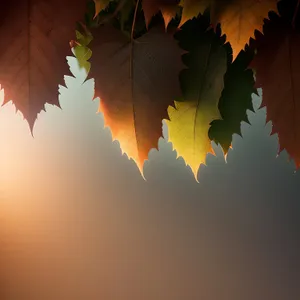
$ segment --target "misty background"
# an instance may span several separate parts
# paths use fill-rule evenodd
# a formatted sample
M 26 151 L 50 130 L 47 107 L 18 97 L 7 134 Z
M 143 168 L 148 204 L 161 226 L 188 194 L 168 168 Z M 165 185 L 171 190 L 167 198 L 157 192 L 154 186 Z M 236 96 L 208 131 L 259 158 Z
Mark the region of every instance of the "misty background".
M 67 78 L 68 89 L 61 87 L 60 101 L 62 109 L 48 105 L 38 118 L 32 138 L 27 124 L 20 113 L 15 114 L 15 107 L 10 103 L 0 109 L 0 300 L 164 300 L 249 300 L 298 300 L 300 296 L 300 217 L 300 177 L 285 151 L 276 159 L 278 144 L 277 135 L 270 136 L 271 124 L 265 125 L 265 109 L 248 113 L 251 124 L 242 123 L 242 138 L 234 134 L 233 149 L 229 151 L 226 164 L 220 147 L 214 146 L 217 156 L 208 155 L 207 166 L 201 166 L 199 173 L 199 185 L 194 179 L 192 172 L 164 139 L 159 141 L 159 151 L 151 150 L 144 172 L 147 181 L 143 180 L 135 164 L 122 155 L 118 142 L 112 142 L 109 129 L 103 129 L 102 113 L 97 114 L 99 99 L 92 101 L 94 81 L 90 80 L 82 85 L 84 77 L 71 61 L 72 68 L 78 79 Z M 253 99 L 256 110 L 260 106 L 261 98 L 254 95 Z M 167 130 L 164 126 L 164 133 L 167 138 Z

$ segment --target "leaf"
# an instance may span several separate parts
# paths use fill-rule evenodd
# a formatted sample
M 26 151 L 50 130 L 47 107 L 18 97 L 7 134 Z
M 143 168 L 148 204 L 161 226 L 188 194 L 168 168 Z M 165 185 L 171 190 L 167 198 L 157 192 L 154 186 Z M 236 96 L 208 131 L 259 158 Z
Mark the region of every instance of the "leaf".
M 222 32 L 226 34 L 227 40 L 231 44 L 233 51 L 233 59 L 235 59 L 238 54 L 245 46 L 249 41 L 250 37 L 254 37 L 255 28 L 261 32 L 263 24 L 263 19 L 267 17 L 269 11 L 273 11 L 277 12 L 277 4 L 278 0 L 233 0 L 229 1 L 219 0 L 215 0 L 214 8 L 212 12 L 213 24 L 221 23 Z
M 247 110 L 250 110 L 254 112 L 252 100 L 252 94 L 258 92 L 254 87 L 255 83 L 252 70 L 247 68 L 249 65 L 253 58 L 254 54 L 252 50 L 248 46 L 246 49 L 241 51 L 233 63 L 229 63 L 227 71 L 224 77 L 224 88 L 219 103 L 219 109 L 222 119 L 213 121 L 209 130 L 209 138 L 222 146 L 225 156 L 231 146 L 233 133 L 241 136 L 241 122 L 243 121 L 249 123 L 247 114 Z
M 121 30 L 124 30 L 125 23 L 130 19 L 130 15 L 133 11 L 134 12 L 135 5 L 133 0 L 127 0 L 124 5 L 124 6 L 120 12 L 120 20 Z
M 180 0 L 142 0 L 142 6 L 144 13 L 147 28 L 153 16 L 160 12 L 161 11 L 165 23 L 165 27 L 166 29 L 169 23 L 170 23 L 171 19 L 175 17 L 177 12 L 177 8 Z
M 95 13 L 94 18 L 103 10 L 107 8 L 110 2 L 115 1 L 113 0 L 94 0 L 95 4 Z
M 227 49 L 229 45 L 224 45 L 225 39 L 221 37 L 221 33 L 219 28 L 215 34 L 213 29 L 207 30 L 210 22 L 201 16 L 187 22 L 182 26 L 182 30 L 175 34 L 181 48 L 189 52 L 183 55 L 183 60 L 188 69 L 183 70 L 180 74 L 180 80 L 183 93 L 183 102 L 175 101 L 175 108 L 170 107 L 168 111 L 170 119 L 167 123 L 169 130 L 169 141 L 173 143 L 173 148 L 177 151 L 178 157 L 182 156 L 185 161 L 191 168 L 196 180 L 197 180 L 197 174 L 200 164 L 205 164 L 206 156 L 208 152 L 214 154 L 208 135 L 210 124 L 214 119 L 220 119 L 220 114 L 218 108 L 218 103 L 224 86 L 224 82 L 223 78 L 227 67 Z
M 89 59 L 90 59 L 92 55 L 92 51 L 88 48 L 88 46 L 91 42 L 93 38 L 91 34 L 91 33 L 86 30 L 84 34 L 77 30 L 76 33 L 76 41 L 71 41 L 71 42 L 75 43 L 71 45 L 71 48 L 73 48 L 74 54 L 78 62 L 80 68 L 84 68 L 87 74 L 89 73 L 90 69 L 90 64 Z
M 162 135 L 162 120 L 167 117 L 167 106 L 174 104 L 173 99 L 180 94 L 179 73 L 183 66 L 181 59 L 182 50 L 178 47 L 177 42 L 170 33 L 165 33 L 163 28 L 155 27 L 137 39 L 132 41 L 120 31 L 110 26 L 102 26 L 93 33 L 94 39 L 91 45 L 93 53 L 91 60 L 92 65 L 90 75 L 95 78 L 95 86 L 96 96 L 101 97 L 99 111 L 103 112 L 105 125 L 110 127 L 113 139 L 119 141 L 122 151 L 135 161 L 142 175 L 144 162 L 148 157 L 150 149 L 157 148 L 158 140 Z
M 4 104 L 12 100 L 15 105 L 17 110 L 21 111 L 25 119 L 28 121 L 31 131 L 33 131 L 34 124 L 38 114 L 41 110 L 45 110 L 45 103 L 53 104 L 59 107 L 58 94 L 58 84 L 64 84 L 64 75 L 69 74 L 69 67 L 65 57 L 71 54 L 69 42 L 75 32 L 76 21 L 80 19 L 84 12 L 85 6 L 85 0 L 78 1 L 68 0 L 61 1 L 57 0 L 50 0 L 46 1 L 36 0 L 29 1 L 23 0 L 16 0 L 14 1 L 5 1 L 1 3 L 0 18 L 0 83 L 5 93 Z
M 199 13 L 203 14 L 206 8 L 208 8 L 211 4 L 212 0 L 181 0 L 179 5 L 183 7 L 181 20 L 179 26 L 180 27 L 186 22 L 194 17 L 197 17 Z
M 278 155 L 284 148 L 294 160 L 297 168 L 300 168 L 300 71 L 300 62 L 299 58 L 300 48 L 300 37 L 299 30 L 294 29 L 289 20 L 274 14 L 270 14 L 270 21 L 266 20 L 263 29 L 263 34 L 256 32 L 255 46 L 258 51 L 251 66 L 253 67 L 256 73 L 256 87 L 263 87 L 262 107 L 266 107 L 267 115 L 267 122 L 272 121 L 272 134 L 278 133 L 279 143 L 279 150 Z
M 129 37 L 133 34 L 135 38 L 137 38 L 144 34 L 148 31 L 149 27 L 146 26 L 144 14 L 142 7 L 142 5 L 140 5 L 140 1 L 132 0 L 127 0 L 124 6 L 120 11 L 117 18 L 115 18 L 114 23 L 114 27 L 121 30 L 125 34 Z M 151 27 L 156 24 L 161 24 L 162 21 L 160 15 L 155 15 L 151 21 Z
M 88 0 L 86 6 L 84 17 L 84 21 L 85 25 L 89 28 L 98 26 L 99 15 L 105 11 L 103 10 L 97 14 L 96 13 L 96 8 L 95 1 L 93 0 Z

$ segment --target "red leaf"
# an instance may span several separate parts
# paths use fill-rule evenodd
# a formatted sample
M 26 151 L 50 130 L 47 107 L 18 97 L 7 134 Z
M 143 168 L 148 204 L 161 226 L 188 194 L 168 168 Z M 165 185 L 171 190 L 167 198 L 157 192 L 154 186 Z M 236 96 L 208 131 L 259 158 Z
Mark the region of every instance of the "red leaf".
M 76 23 L 84 14 L 85 10 L 86 0 L 49 0 L 45 1 L 41 0 L 16 0 L 12 1 L 8 0 L 1 3 L 0 16 L 0 83 L 5 93 L 4 104 L 12 100 L 18 110 L 22 112 L 23 116 L 27 120 L 32 132 L 37 115 L 41 110 L 45 110 L 45 104 L 47 103 L 55 105 L 59 107 L 58 94 L 58 84 L 64 84 L 64 75 L 69 74 L 69 68 L 65 57 L 71 54 L 69 42 L 75 35 Z
M 265 24 L 263 30 L 263 35 L 256 32 L 256 36 L 255 45 L 257 49 L 257 54 L 254 59 L 251 66 L 256 70 L 256 86 L 263 88 L 263 94 L 262 107 L 266 106 L 267 114 L 267 120 L 272 121 L 273 126 L 272 133 L 278 133 L 280 147 L 279 150 L 280 153 L 284 148 L 295 161 L 297 168 L 300 168 L 300 61 L 299 57 L 300 49 L 300 34 L 294 30 L 290 23 L 277 15 L 271 14 L 271 20 L 265 20 Z

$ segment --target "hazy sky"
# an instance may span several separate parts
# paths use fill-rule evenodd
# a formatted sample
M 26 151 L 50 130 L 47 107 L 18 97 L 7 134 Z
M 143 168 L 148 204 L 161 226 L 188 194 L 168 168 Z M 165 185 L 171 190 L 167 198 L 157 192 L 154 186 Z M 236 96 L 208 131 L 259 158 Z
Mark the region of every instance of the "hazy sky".
M 159 151 L 152 150 L 145 168 L 146 183 L 142 178 L 135 164 L 122 155 L 118 142 L 112 143 L 109 129 L 103 129 L 103 116 L 96 113 L 100 99 L 92 101 L 93 79 L 80 86 L 81 78 L 68 80 L 70 89 L 62 88 L 61 109 L 49 105 L 39 116 L 35 128 L 35 139 L 31 137 L 27 124 L 11 103 L 1 108 L 0 113 L 0 284 L 0 298 L 4 300 L 197 300 L 298 300 L 300 296 L 300 175 L 294 173 L 294 164 L 286 162 L 288 156 L 285 152 L 276 159 L 278 143 L 276 135 L 270 137 L 271 124 L 265 125 L 265 109 L 248 115 L 252 125 L 242 124 L 243 138 L 235 136 L 226 164 L 219 147 L 215 147 L 218 157 L 208 156 L 207 167 L 202 166 L 199 173 L 199 184 L 195 182 L 192 172 L 176 154 L 169 143 L 161 138 Z M 254 96 L 255 108 L 259 106 L 261 99 Z

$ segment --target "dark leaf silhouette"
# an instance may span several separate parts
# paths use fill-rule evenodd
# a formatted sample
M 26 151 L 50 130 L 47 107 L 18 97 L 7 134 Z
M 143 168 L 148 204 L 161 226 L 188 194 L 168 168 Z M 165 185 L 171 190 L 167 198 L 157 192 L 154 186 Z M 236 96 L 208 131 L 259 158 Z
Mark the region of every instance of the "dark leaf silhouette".
M 255 83 L 252 70 L 247 68 L 254 55 L 252 49 L 246 46 L 246 49 L 240 52 L 238 56 L 229 66 L 224 78 L 224 88 L 219 103 L 219 108 L 222 119 L 213 121 L 209 130 L 209 135 L 210 139 L 221 145 L 226 156 L 228 150 L 231 146 L 233 134 L 241 135 L 241 122 L 243 121 L 249 123 L 247 115 L 247 110 L 253 111 L 252 94 L 257 92 L 254 86 Z

